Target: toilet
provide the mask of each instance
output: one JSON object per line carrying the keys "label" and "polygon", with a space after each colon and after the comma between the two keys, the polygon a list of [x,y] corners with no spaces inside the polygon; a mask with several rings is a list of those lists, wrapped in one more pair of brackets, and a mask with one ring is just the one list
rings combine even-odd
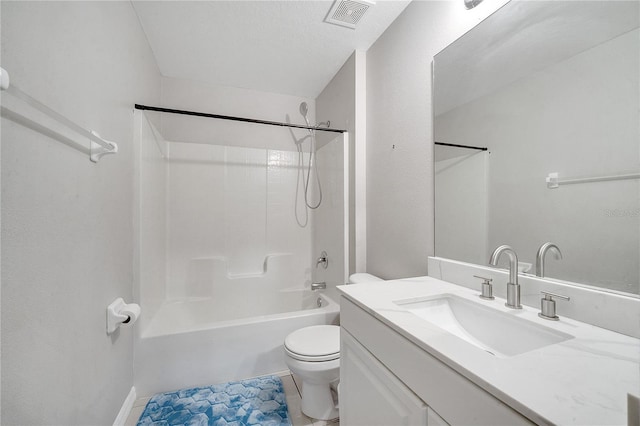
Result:
{"label": "toilet", "polygon": [[302,412],[309,417],[322,420],[330,420],[338,417],[338,410],[331,391],[331,385],[337,384],[339,377],[340,353],[340,327],[335,325],[317,325],[299,329],[291,333],[286,337],[284,345],[286,355],[285,362],[290,370],[302,379]]}
{"label": "toilet", "polygon": [[[339,381],[340,351],[340,327],[335,325],[317,325],[299,329],[289,334],[285,339],[284,345],[285,355],[285,362],[291,372],[302,378],[302,412],[310,418],[322,420],[330,420],[338,417],[338,406],[335,402],[332,392],[332,387],[336,387]],[[360,283],[376,281],[383,281],[379,278],[365,273],[356,273],[349,276],[349,283]]]}
{"label": "toilet", "polygon": [[368,273],[354,273],[349,276],[349,284],[357,284],[362,283],[379,281],[383,281],[382,279],[376,276],[372,275]]}

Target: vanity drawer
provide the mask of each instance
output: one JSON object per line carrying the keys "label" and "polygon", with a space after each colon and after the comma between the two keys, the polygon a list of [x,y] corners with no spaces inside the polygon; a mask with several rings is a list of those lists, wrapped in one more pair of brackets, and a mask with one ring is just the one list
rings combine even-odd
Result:
{"label": "vanity drawer", "polygon": [[448,424],[481,425],[529,425],[533,423],[519,413],[423,350],[343,296],[341,302],[341,326],[349,333],[412,391],[443,418]]}

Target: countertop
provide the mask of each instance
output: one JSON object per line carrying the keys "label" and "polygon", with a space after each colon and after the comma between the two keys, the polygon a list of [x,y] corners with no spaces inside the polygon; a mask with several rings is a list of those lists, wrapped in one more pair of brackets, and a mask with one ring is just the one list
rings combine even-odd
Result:
{"label": "countertop", "polygon": [[[627,394],[640,395],[640,340],[604,329],[562,317],[562,305],[558,305],[559,321],[548,321],[538,317],[538,310],[526,306],[521,310],[506,309],[503,298],[487,301],[477,297],[479,293],[470,289],[429,277],[407,279],[338,286],[343,295],[421,348],[533,421],[539,423],[586,425],[627,425]],[[525,353],[506,358],[498,358],[405,310],[393,301],[434,296],[447,293],[452,294],[495,309],[574,336],[574,338]]]}

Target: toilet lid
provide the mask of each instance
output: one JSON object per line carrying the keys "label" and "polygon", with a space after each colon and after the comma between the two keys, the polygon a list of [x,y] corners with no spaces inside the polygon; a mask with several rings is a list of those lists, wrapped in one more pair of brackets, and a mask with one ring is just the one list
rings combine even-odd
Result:
{"label": "toilet lid", "polygon": [[291,333],[286,337],[284,346],[288,354],[294,358],[305,361],[326,361],[339,358],[340,348],[340,327],[332,325],[320,325],[302,328]]}

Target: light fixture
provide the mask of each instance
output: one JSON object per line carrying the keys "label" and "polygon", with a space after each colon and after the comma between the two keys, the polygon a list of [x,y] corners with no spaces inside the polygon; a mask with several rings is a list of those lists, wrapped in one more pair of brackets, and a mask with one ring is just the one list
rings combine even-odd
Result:
{"label": "light fixture", "polygon": [[465,7],[468,9],[471,9],[475,7],[480,4],[483,0],[464,0]]}

